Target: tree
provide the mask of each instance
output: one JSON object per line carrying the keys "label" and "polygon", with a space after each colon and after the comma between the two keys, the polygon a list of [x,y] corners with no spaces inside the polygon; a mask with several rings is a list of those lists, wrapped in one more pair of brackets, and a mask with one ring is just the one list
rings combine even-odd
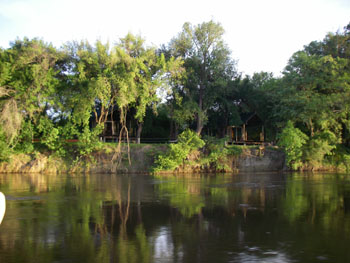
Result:
{"label": "tree", "polygon": [[235,91],[236,104],[239,108],[239,112],[255,112],[259,118],[264,122],[264,128],[265,138],[271,141],[276,138],[276,130],[278,125],[274,111],[280,100],[280,79],[274,78],[272,73],[264,72],[260,72],[258,73],[254,73],[253,76],[247,76],[240,80]]}
{"label": "tree", "polygon": [[222,87],[222,81],[227,77],[232,78],[235,74],[234,62],[230,57],[230,52],[224,43],[223,38],[224,30],[220,24],[213,21],[208,21],[193,27],[190,23],[185,23],[182,30],[177,37],[172,40],[170,44],[172,50],[175,56],[181,56],[185,61],[184,65],[187,72],[187,76],[185,85],[189,92],[189,96],[197,103],[196,116],[196,132],[200,134],[207,119],[207,111],[213,104],[217,95],[217,88]]}
{"label": "tree", "polygon": [[340,116],[348,111],[348,101],[350,89],[350,79],[347,73],[347,65],[350,61],[345,61],[341,58],[333,58],[330,56],[323,56],[309,55],[302,51],[295,53],[288,65],[284,74],[284,86],[281,101],[282,106],[279,113],[285,118],[300,122],[305,125],[312,138],[317,132],[327,129],[334,131],[341,137],[341,129],[339,121]]}
{"label": "tree", "polygon": [[99,41],[96,42],[95,47],[91,46],[86,40],[79,43],[77,42],[69,43],[65,46],[70,58],[69,65],[69,69],[68,82],[65,90],[69,93],[64,95],[68,98],[68,108],[74,109],[74,120],[78,123],[88,124],[93,111],[96,123],[103,126],[115,102],[115,73],[117,65],[115,55],[110,50],[109,44],[103,44]]}
{"label": "tree", "polygon": [[[140,139],[145,115],[148,107],[153,106],[154,112],[156,109],[156,104],[159,100],[157,92],[161,89],[171,84],[171,80],[182,74],[182,60],[171,57],[166,61],[164,54],[157,54],[156,49],[152,47],[150,48],[145,46],[144,41],[140,36],[135,36],[129,33],[125,38],[120,39],[120,43],[116,46],[116,51],[120,59],[119,76],[124,76],[124,80],[119,78],[119,85],[121,88],[117,100],[117,104],[121,110],[121,114],[126,114],[127,104],[135,109],[135,118],[137,121],[137,143],[140,143]],[[128,82],[128,86],[123,85]]]}
{"label": "tree", "polygon": [[348,73],[350,68],[349,49],[348,41],[350,36],[347,27],[343,33],[328,34],[322,42],[312,42],[301,51],[296,52],[289,61],[285,69],[283,77],[280,82],[279,101],[276,106],[274,111],[280,122],[285,123],[287,119],[293,121],[297,127],[307,134],[310,138],[304,148],[303,153],[304,161],[313,167],[322,164],[325,157],[331,155],[342,144],[349,145],[349,136],[350,110],[349,106],[350,90],[350,76]]}
{"label": "tree", "polygon": [[[41,115],[46,115],[48,110],[54,105],[54,99],[58,82],[56,76],[60,73],[57,67],[58,61],[62,58],[62,54],[50,45],[40,40],[36,39],[30,40],[26,38],[22,40],[17,40],[11,44],[10,48],[6,50],[1,50],[0,83],[0,105],[1,109],[0,118],[1,127],[7,127],[4,131],[9,145],[13,147],[17,144],[17,139],[19,134],[24,127],[30,127],[30,125],[24,125],[25,121],[37,125]],[[30,129],[30,144],[34,135],[34,131]]]}
{"label": "tree", "polygon": [[175,65],[170,68],[178,69],[176,71],[172,70],[168,71],[173,72],[168,80],[168,85],[169,89],[165,90],[163,96],[166,100],[165,106],[166,105],[169,113],[170,125],[170,131],[169,138],[175,140],[178,138],[179,130],[185,130],[188,126],[188,122],[194,120],[197,109],[197,104],[193,100],[189,93],[189,91],[184,84],[186,81],[187,74],[183,65],[184,61],[179,56],[175,59],[172,55],[174,50],[169,46],[167,47],[163,45],[158,51],[159,54],[164,54],[164,56],[169,65]]}
{"label": "tree", "polygon": [[[143,121],[145,116],[147,107],[158,100],[156,92],[160,84],[159,82],[161,73],[159,72],[162,68],[161,62],[156,55],[154,48],[146,48],[144,45],[144,40],[139,36],[135,36],[129,33],[125,38],[120,39],[120,42],[116,49],[120,57],[120,63],[122,63],[123,76],[127,77],[129,74],[128,82],[130,86],[128,90],[129,94],[122,93],[122,97],[117,98],[117,103],[121,109],[122,114],[126,114],[127,109],[123,109],[122,104],[126,106],[125,101],[129,100],[129,104],[135,108],[135,118],[137,121],[137,141],[139,144],[143,125]],[[131,93],[133,97],[129,97]]]}
{"label": "tree", "polygon": [[210,135],[217,135],[223,137],[226,135],[228,126],[237,125],[241,125],[241,120],[239,114],[238,89],[240,85],[241,79],[237,78],[232,80],[223,81],[221,87],[216,90],[216,97],[212,106],[208,110],[208,124],[206,125],[207,133]]}

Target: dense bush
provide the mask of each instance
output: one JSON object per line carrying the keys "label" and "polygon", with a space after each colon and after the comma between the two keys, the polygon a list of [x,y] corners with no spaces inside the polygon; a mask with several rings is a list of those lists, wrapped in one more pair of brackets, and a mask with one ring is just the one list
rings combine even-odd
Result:
{"label": "dense bush", "polygon": [[292,122],[288,120],[287,126],[283,129],[281,134],[279,134],[278,139],[278,145],[282,147],[286,154],[286,162],[289,167],[295,170],[299,168],[303,165],[302,159],[303,153],[303,147],[307,142],[308,138],[306,134],[305,134],[297,128],[294,127]]}
{"label": "dense bush", "polygon": [[[173,171],[184,165],[194,165],[201,168],[202,170],[213,171],[233,171],[229,164],[229,157],[238,155],[242,153],[242,149],[240,146],[232,145],[226,145],[225,143],[226,139],[218,139],[211,137],[207,137],[203,140],[194,132],[190,130],[185,130],[179,137],[177,144],[171,144],[168,151],[164,154],[159,155],[155,163],[154,172],[165,171]],[[200,149],[202,148],[196,160],[188,160],[191,153]]]}
{"label": "dense bush", "polygon": [[179,135],[177,144],[170,144],[169,149],[164,155],[159,155],[155,162],[155,166],[154,170],[155,172],[164,171],[173,171],[180,166],[185,164],[186,159],[192,151],[197,150],[205,145],[204,141],[194,132],[188,129]]}
{"label": "dense bush", "polygon": [[205,140],[206,144],[205,149],[205,156],[201,158],[201,165],[204,169],[208,169],[218,171],[231,171],[232,169],[228,164],[229,156],[233,156],[238,155],[242,153],[242,148],[238,146],[234,145],[225,145],[226,138],[220,139],[213,138],[208,136]]}

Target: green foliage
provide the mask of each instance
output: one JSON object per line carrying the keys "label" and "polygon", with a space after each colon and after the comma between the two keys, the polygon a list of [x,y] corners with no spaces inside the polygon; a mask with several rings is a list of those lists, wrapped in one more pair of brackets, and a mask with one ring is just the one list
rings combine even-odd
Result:
{"label": "green foliage", "polygon": [[103,128],[103,125],[99,125],[97,126],[91,130],[87,127],[84,127],[83,131],[78,135],[78,139],[77,146],[78,150],[77,152],[78,156],[88,156],[92,151],[97,150],[102,148],[102,144],[99,140],[99,139],[98,135],[102,132]]}
{"label": "green foliage", "polygon": [[203,147],[205,143],[204,142],[198,135],[189,129],[188,129],[183,132],[183,133],[179,135],[178,140],[178,144],[184,146],[184,147],[189,149],[190,150],[194,150]]}
{"label": "green foliage", "polygon": [[155,160],[155,165],[154,172],[167,171],[173,171],[181,165],[183,165],[186,159],[192,151],[197,150],[205,145],[204,141],[194,132],[188,129],[179,135],[177,144],[170,144],[169,149],[164,155],[159,155],[156,161]]}
{"label": "green foliage", "polygon": [[[99,147],[98,138],[106,121],[112,119],[120,124],[115,129],[122,137],[127,135],[139,137],[143,126],[150,137],[166,137],[170,131],[170,139],[176,139],[178,132],[193,126],[199,135],[203,128],[206,134],[225,137],[228,125],[242,125],[241,114],[254,111],[264,124],[265,140],[277,140],[276,134],[285,127],[278,139],[286,151],[288,165],[293,168],[316,168],[328,163],[347,167],[347,153],[338,149],[350,147],[350,40],[349,25],[341,32],[327,34],[323,40],[312,42],[290,58],[282,77],[275,79],[271,73],[261,72],[242,78],[237,72],[229,50],[223,40],[224,30],[219,22],[210,21],[195,25],[185,23],[181,31],[168,45],[158,50],[145,44],[145,40],[139,36],[128,34],[114,45],[97,41],[94,46],[85,41],[68,43],[63,49],[58,49],[38,39],[15,40],[8,49],[0,49],[0,126],[2,130],[2,146],[5,156],[8,148],[25,154],[36,150],[45,151],[62,156],[86,156]],[[204,165],[225,170],[224,161],[231,149],[221,143],[207,143],[207,155],[203,160]],[[179,145],[171,145],[173,158],[162,156],[158,160],[160,167],[172,170],[184,163],[191,151],[181,144],[179,138]],[[161,99],[166,99],[161,113],[157,116]],[[287,124],[288,120],[294,123],[297,129]],[[65,140],[79,140],[73,144]],[[92,129],[97,123],[99,128]]]}
{"label": "green foliage", "polygon": [[179,135],[179,139],[177,144],[171,144],[167,153],[163,155],[159,155],[156,161],[156,166],[154,169],[155,172],[166,171],[173,171],[182,165],[191,164],[188,159],[191,152],[203,147],[204,145],[203,151],[200,155],[199,159],[194,161],[203,169],[228,172],[233,170],[229,164],[231,157],[236,156],[242,153],[242,149],[240,146],[232,145],[225,145],[226,138],[222,139],[217,139],[210,137],[205,138],[205,141],[201,140],[198,135],[187,128],[183,133]]}
{"label": "green foliage", "polygon": [[[220,23],[209,21],[194,26],[188,22],[184,24],[182,30],[176,38],[172,39],[170,46],[171,53],[178,57],[184,58],[184,66],[186,70],[186,77],[178,90],[178,94],[185,98],[183,105],[186,105],[185,101],[195,102],[196,106],[191,115],[196,115],[196,132],[200,134],[203,127],[206,123],[208,119],[208,115],[207,111],[213,106],[220,92],[220,89],[224,89],[236,74],[235,65],[235,61],[230,58],[230,51],[225,44],[223,40],[224,30]],[[186,107],[183,112],[187,112]]]}
{"label": "green foliage", "polygon": [[18,141],[14,149],[18,152],[23,153],[30,153],[34,151],[33,138],[34,132],[34,128],[32,123],[28,120],[22,123],[22,126],[21,131],[17,139]]}
{"label": "green foliage", "polygon": [[316,41],[312,42],[301,51],[296,52],[290,59],[280,83],[280,87],[276,91],[277,96],[276,105],[273,110],[277,126],[283,126],[286,120],[290,120],[298,125],[302,131],[310,137],[303,150],[303,160],[306,165],[311,168],[316,168],[322,166],[325,162],[336,158],[330,157],[337,152],[336,145],[341,143],[348,147],[350,144],[349,130],[350,110],[349,106],[350,90],[350,80],[349,69],[350,65],[349,48],[349,28],[347,27],[342,33],[328,34],[323,41]]}
{"label": "green foliage", "polygon": [[326,156],[334,155],[333,154],[332,150],[333,151],[336,147],[338,140],[335,134],[329,131],[325,131],[317,134],[309,140],[305,147],[304,160],[307,164],[313,167],[317,167],[318,165],[322,165],[323,162]]}
{"label": "green foliage", "polygon": [[338,144],[335,150],[334,149],[334,153],[329,159],[331,164],[333,164],[337,167],[338,167],[342,168],[343,166],[348,173],[350,170],[350,149],[344,146],[345,145]]}
{"label": "green foliage", "polygon": [[157,185],[157,191],[160,195],[165,196],[169,196],[171,205],[178,209],[182,215],[186,218],[190,218],[200,213],[201,209],[205,206],[204,198],[200,191],[200,185],[191,181],[186,178],[180,178],[174,177],[169,179],[168,177],[164,182],[164,178],[160,177],[159,179],[163,182]]}
{"label": "green foliage", "polygon": [[[339,197],[341,186],[339,189],[339,182],[333,179],[337,176],[333,174],[329,175],[325,174],[313,174],[313,176],[308,176],[297,174],[290,174],[286,180],[286,191],[285,195],[282,199],[282,205],[287,208],[283,210],[283,214],[289,222],[299,222],[301,218],[308,218],[314,220],[316,213],[321,220],[318,222],[326,227],[330,226],[334,215],[338,213],[339,206],[343,206],[343,199]],[[313,183],[318,182],[316,187],[307,187],[311,182]]]}
{"label": "green foliage", "polygon": [[227,171],[233,171],[229,164],[229,157],[236,156],[240,154],[242,150],[239,146],[233,145],[225,145],[226,138],[220,139],[220,140],[210,137],[205,138],[206,143],[205,150],[205,155],[201,159],[201,166],[205,168],[210,168],[211,170],[229,172]]}
{"label": "green foliage", "polygon": [[286,155],[286,161],[288,166],[293,169],[298,169],[303,165],[302,160],[303,151],[303,147],[307,142],[308,138],[307,135],[302,132],[297,128],[294,127],[292,122],[288,121],[287,125],[278,136],[278,145],[282,147],[285,151]]}
{"label": "green foliage", "polygon": [[45,145],[50,150],[58,150],[61,146],[59,142],[58,143],[59,137],[59,129],[54,127],[53,123],[46,117],[41,117],[38,124],[37,128],[40,134],[40,139],[41,143]]}
{"label": "green foliage", "polygon": [[7,142],[7,139],[1,127],[0,128],[0,162],[7,161],[8,161],[9,157],[12,152]]}
{"label": "green foliage", "polygon": [[7,143],[13,146],[14,145],[16,144],[16,138],[18,135],[20,131],[22,123],[22,116],[18,108],[16,100],[13,98],[5,98],[5,100],[1,102],[0,103],[2,107],[1,111],[0,112],[0,124],[2,127],[6,127],[7,128],[3,131],[6,137]]}
{"label": "green foliage", "polygon": [[31,40],[26,39],[22,40],[16,40],[7,51],[6,49],[1,57],[3,63],[10,65],[7,71],[6,78],[1,81],[3,86],[9,91],[10,91],[9,96],[16,101],[18,107],[22,114],[32,119],[39,115],[36,114],[43,112],[46,106],[53,103],[53,98],[58,80],[56,77],[59,71],[55,67],[59,60],[61,55],[56,49],[40,40],[35,39]]}
{"label": "green foliage", "polygon": [[[160,104],[157,108],[157,112],[149,108],[146,113],[146,114],[143,127],[142,134],[144,138],[166,138],[169,136],[170,126],[170,119],[168,109],[165,104]],[[157,127],[157,129],[154,128]]]}

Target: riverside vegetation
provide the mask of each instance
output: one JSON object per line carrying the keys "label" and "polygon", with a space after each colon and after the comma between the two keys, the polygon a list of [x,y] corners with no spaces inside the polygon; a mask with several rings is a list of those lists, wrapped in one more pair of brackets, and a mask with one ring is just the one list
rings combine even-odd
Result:
{"label": "riverside vegetation", "polygon": [[99,139],[108,119],[118,121],[119,139],[133,137],[139,142],[141,138],[165,138],[178,139],[178,144],[172,144],[156,158],[154,171],[181,170],[188,164],[201,169],[230,170],[225,160],[239,153],[241,147],[224,145],[224,140],[213,140],[213,138],[225,138],[228,125],[242,125],[241,114],[254,111],[263,122],[266,129],[266,140],[277,143],[285,152],[287,166],[291,169],[350,169],[350,23],[342,31],[327,34],[322,41],[314,41],[292,55],[280,78],[266,72],[256,73],[252,76],[242,76],[223,39],[224,30],[218,22],[210,21],[197,25],[185,23],[181,31],[166,45],[159,47],[147,47],[143,38],[130,33],[113,45],[99,41],[92,45],[86,41],[68,43],[59,49],[38,39],[15,40],[8,49],[0,49],[0,159],[2,167],[8,167],[15,161],[30,164],[44,162],[55,171],[62,169],[79,170],[96,162],[96,153],[109,151],[114,166],[121,164],[125,158],[130,160],[130,149],[121,143],[114,147],[105,146]]}
{"label": "riverside vegetation", "polygon": [[[84,157],[82,157],[77,161],[70,158],[66,158],[35,152],[31,154],[16,154],[12,155],[9,161],[0,163],[0,173],[48,173],[52,174],[63,173],[95,173],[99,174],[108,173],[126,173],[130,174],[145,173],[161,174],[178,173],[218,173],[235,172],[240,170],[249,171],[259,171],[282,170],[284,162],[284,155],[280,150],[273,148],[267,148],[263,151],[257,146],[251,146],[225,145],[225,140],[208,137],[203,140],[194,132],[190,130],[185,130],[179,137],[178,142],[173,144],[129,144],[130,150],[129,155],[126,149],[127,145],[123,144],[124,149],[119,159],[114,159],[119,146],[114,143],[105,143],[101,144],[101,148]],[[132,165],[128,162],[130,157]]]}

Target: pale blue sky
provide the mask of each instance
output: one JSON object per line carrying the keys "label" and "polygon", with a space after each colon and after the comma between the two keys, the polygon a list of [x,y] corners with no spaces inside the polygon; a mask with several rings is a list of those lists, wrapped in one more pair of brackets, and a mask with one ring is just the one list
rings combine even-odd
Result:
{"label": "pale blue sky", "polygon": [[86,39],[93,43],[97,39],[113,42],[126,35],[129,31],[135,34],[141,34],[146,40],[149,45],[167,44],[181,29],[184,22],[190,22],[196,24],[212,19],[222,24],[225,30],[225,40],[232,52],[232,57],[238,60],[238,70],[247,74],[262,71],[268,71],[277,74],[282,71],[291,55],[313,40],[322,40],[326,33],[340,30],[350,22],[350,0],[217,0],[179,0],[175,1],[159,0],[64,0],[0,0],[0,47],[8,48],[10,41],[26,36],[30,38],[38,37],[59,47],[66,41]]}

